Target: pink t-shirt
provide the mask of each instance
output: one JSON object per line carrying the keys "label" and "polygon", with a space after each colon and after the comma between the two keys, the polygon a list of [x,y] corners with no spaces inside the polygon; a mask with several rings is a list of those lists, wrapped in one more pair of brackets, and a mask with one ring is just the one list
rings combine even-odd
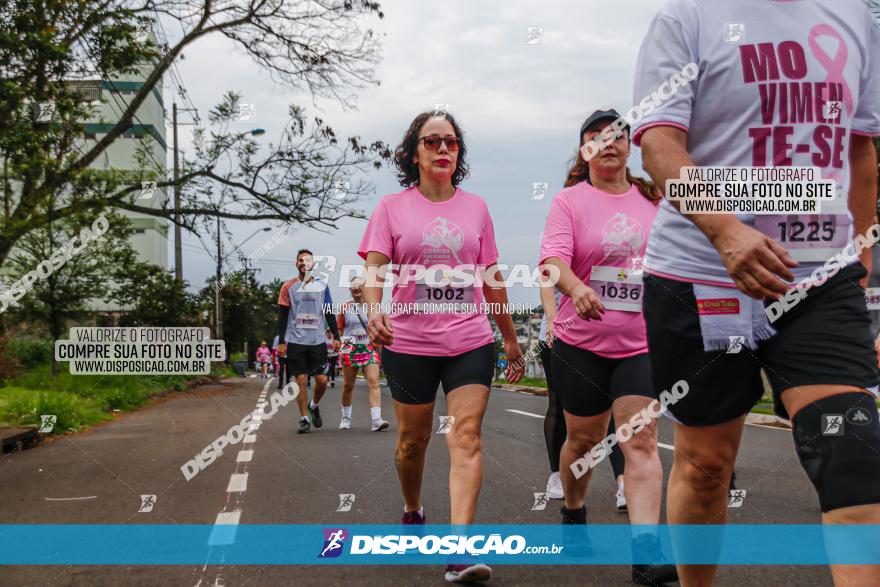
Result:
{"label": "pink t-shirt", "polygon": [[[423,196],[415,186],[401,192],[383,197],[378,204],[368,224],[357,253],[365,259],[369,251],[385,254],[396,268],[401,266],[435,268],[435,277],[423,284],[411,269],[399,269],[396,274],[413,276],[406,283],[399,278],[393,289],[391,317],[394,339],[388,349],[400,353],[435,356],[454,356],[493,342],[493,334],[486,314],[479,306],[484,301],[479,280],[470,287],[429,288],[431,283],[439,283],[443,272],[458,267],[467,270],[495,265],[498,257],[493,225],[486,203],[478,196],[458,188],[451,199],[443,202],[432,202]],[[476,311],[418,313],[394,310],[424,303],[429,299],[433,303],[465,303],[477,306]]]}
{"label": "pink t-shirt", "polygon": [[263,346],[257,348],[256,354],[257,360],[261,363],[268,363],[271,353],[270,349],[267,347],[261,347]]}
{"label": "pink t-shirt", "polygon": [[[634,185],[628,192],[618,195],[607,194],[584,181],[559,192],[554,198],[544,231],[541,245],[540,262],[556,256],[569,265],[577,277],[597,291],[606,306],[606,312],[600,321],[586,321],[577,316],[571,298],[563,295],[554,322],[554,333],[564,342],[609,358],[623,358],[647,352],[646,329],[640,306],[643,297],[641,287],[633,283],[638,280],[639,259],[643,258],[650,230],[658,207],[642,195]],[[628,307],[630,311],[611,309],[607,307],[611,299]],[[600,271],[607,277],[592,273],[594,266],[609,268]],[[622,268],[622,272],[610,268]]]}

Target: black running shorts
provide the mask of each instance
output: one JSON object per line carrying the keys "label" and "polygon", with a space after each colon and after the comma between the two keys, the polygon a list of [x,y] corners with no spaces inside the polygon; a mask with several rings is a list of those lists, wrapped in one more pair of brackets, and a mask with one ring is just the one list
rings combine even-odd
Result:
{"label": "black running shorts", "polygon": [[756,351],[743,346],[740,352],[729,353],[725,350],[705,352],[692,284],[650,275],[645,276],[644,312],[653,367],[653,379],[659,389],[668,389],[676,380],[685,379],[689,386],[689,394],[668,407],[676,419],[686,425],[697,426],[720,424],[746,414],[764,393],[759,370],[764,368],[772,387],[776,414],[789,418],[779,398],[784,390],[803,385],[832,384],[849,385],[866,389],[873,388],[878,384],[877,355],[874,350],[864,292],[858,282],[867,272],[860,262],[846,267],[823,284],[807,290],[807,296],[771,324],[778,331],[775,336],[759,344]]}
{"label": "black running shorts", "polygon": [[598,415],[608,410],[615,399],[629,395],[637,395],[652,398],[657,398],[651,379],[651,360],[647,352],[625,358],[609,358],[569,344],[558,339],[553,342],[551,353],[553,382],[565,412],[577,416],[585,417]]}
{"label": "black running shorts", "polygon": [[382,365],[393,399],[405,404],[428,404],[434,402],[438,386],[442,384],[443,391],[447,395],[453,390],[464,385],[477,384],[490,387],[494,373],[494,346],[492,342],[485,345],[458,355],[450,356],[426,356],[395,352],[383,347],[381,351]]}
{"label": "black running shorts", "polygon": [[294,343],[287,343],[287,355],[286,357],[288,377],[294,377],[305,374],[312,375],[326,375],[328,367],[328,356],[326,344],[322,343],[315,345],[306,345]]}

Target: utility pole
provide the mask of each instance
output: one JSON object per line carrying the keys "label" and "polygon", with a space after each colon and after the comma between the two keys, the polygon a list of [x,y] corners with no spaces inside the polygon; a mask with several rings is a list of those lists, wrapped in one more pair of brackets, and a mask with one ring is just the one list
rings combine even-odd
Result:
{"label": "utility pole", "polygon": [[221,228],[220,216],[218,210],[217,219],[217,262],[216,271],[215,294],[215,317],[216,321],[215,326],[217,339],[222,339],[223,335],[222,308],[220,292],[221,288],[222,262],[222,251]]}
{"label": "utility pole", "polygon": [[[180,202],[179,175],[178,120],[178,108],[175,100],[172,105],[173,147],[173,176],[174,184],[173,189],[174,211],[174,239],[175,275],[176,280],[183,282],[182,232],[180,221]],[[198,114],[195,109],[187,108],[182,108],[181,111],[194,113],[195,120],[198,121]],[[199,122],[193,123],[179,123],[185,125],[195,125]]]}
{"label": "utility pole", "polygon": [[183,281],[182,252],[182,233],[180,225],[179,210],[180,210],[179,177],[178,142],[177,104],[174,102],[172,108],[173,138],[173,174],[174,184],[173,188],[174,208],[174,234],[175,276],[178,281]]}

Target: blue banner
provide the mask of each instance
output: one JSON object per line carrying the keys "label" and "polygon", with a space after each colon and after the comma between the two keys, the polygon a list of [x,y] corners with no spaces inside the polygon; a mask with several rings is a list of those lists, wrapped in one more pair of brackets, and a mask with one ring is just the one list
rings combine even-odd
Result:
{"label": "blue banner", "polygon": [[632,535],[648,532],[659,536],[666,561],[693,564],[801,565],[850,564],[880,564],[880,525],[824,526],[820,525],[632,526],[623,524],[576,526],[548,525],[483,525],[461,526],[437,525],[416,526],[339,524],[305,525],[0,525],[0,564],[33,565],[116,565],[249,564],[270,565],[334,564],[441,564],[478,559],[489,564],[595,565],[622,565],[663,562],[652,553],[632,552]]}

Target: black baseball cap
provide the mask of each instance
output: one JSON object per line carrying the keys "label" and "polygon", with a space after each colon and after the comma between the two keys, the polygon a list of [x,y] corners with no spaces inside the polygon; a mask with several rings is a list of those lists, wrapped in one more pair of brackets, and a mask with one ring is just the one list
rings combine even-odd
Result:
{"label": "black baseball cap", "polygon": [[[608,110],[596,110],[585,120],[580,129],[579,138],[579,143],[583,144],[583,135],[591,126],[597,122],[604,120],[616,120],[623,117],[614,109],[610,109]],[[628,122],[623,128],[630,132],[630,127]]]}

